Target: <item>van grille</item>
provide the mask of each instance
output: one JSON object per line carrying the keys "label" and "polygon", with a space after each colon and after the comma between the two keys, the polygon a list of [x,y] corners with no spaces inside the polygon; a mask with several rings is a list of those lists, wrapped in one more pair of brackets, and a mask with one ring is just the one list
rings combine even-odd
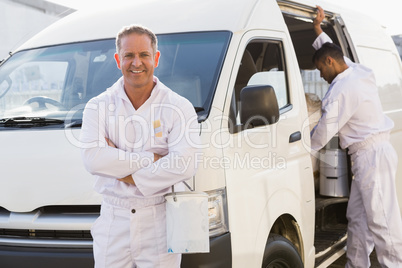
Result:
{"label": "van grille", "polygon": [[34,238],[63,239],[69,239],[92,240],[92,235],[91,237],[90,231],[81,231],[59,230],[33,230],[5,229],[0,229],[0,237],[9,238],[31,238],[36,237]]}
{"label": "van grille", "polygon": [[[14,213],[23,216],[28,215],[27,220],[23,222],[17,222],[18,226],[24,226],[27,228],[14,228],[12,218],[13,213],[1,207],[0,208],[0,238],[14,239],[35,239],[68,240],[93,241],[89,229],[93,222],[99,215],[100,207],[98,204],[93,206],[51,206],[43,207],[29,213]],[[29,215],[39,215],[31,221],[29,221]],[[41,226],[51,226],[55,229],[42,228]],[[32,229],[27,229],[32,226]],[[86,226],[81,228],[80,226]]]}

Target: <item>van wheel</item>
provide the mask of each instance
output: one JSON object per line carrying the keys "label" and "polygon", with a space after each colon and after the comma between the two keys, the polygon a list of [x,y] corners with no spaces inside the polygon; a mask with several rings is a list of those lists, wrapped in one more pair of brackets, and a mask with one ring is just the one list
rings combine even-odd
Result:
{"label": "van wheel", "polygon": [[303,263],[297,250],[293,244],[287,239],[282,236],[275,234],[271,234],[268,239],[264,254],[262,268],[303,268]]}

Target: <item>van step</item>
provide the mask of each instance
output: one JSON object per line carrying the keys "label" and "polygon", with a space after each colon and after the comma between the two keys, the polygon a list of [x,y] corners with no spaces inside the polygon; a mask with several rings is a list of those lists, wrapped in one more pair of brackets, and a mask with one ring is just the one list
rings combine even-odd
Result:
{"label": "van step", "polygon": [[339,224],[337,225],[332,227],[327,230],[316,230],[315,236],[315,240],[316,256],[320,256],[326,251],[330,248],[338,244],[344,240],[346,241],[347,232],[346,227],[347,229],[347,225],[343,224]]}
{"label": "van step", "polygon": [[341,249],[346,246],[346,242],[347,236],[346,229],[345,228],[343,232],[340,229],[339,232],[322,232],[316,233],[315,238],[316,239],[315,244],[316,249],[315,262],[315,267],[319,266],[323,262]]}
{"label": "van step", "polygon": [[315,265],[318,266],[333,254],[346,245],[347,231],[347,226],[346,211],[348,198],[332,198],[320,197],[316,199],[316,212],[315,235],[314,243],[316,250],[316,260]]}

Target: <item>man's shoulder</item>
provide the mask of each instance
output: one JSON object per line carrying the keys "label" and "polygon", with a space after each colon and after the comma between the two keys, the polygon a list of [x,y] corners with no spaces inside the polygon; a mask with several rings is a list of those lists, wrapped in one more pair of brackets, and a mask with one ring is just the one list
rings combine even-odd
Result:
{"label": "man's shoulder", "polygon": [[358,85],[366,87],[373,86],[371,87],[376,87],[376,82],[374,72],[369,68],[365,66],[360,64],[357,64],[353,66],[353,71],[350,76],[349,80],[354,82],[355,85]]}
{"label": "man's shoulder", "polygon": [[377,92],[377,87],[374,76],[370,69],[368,69],[363,66],[359,64],[348,68],[351,68],[349,75],[348,75],[336,83],[333,89],[333,97],[337,99],[340,98],[344,98],[350,100],[354,99],[358,99],[362,100],[364,96],[373,92]]}

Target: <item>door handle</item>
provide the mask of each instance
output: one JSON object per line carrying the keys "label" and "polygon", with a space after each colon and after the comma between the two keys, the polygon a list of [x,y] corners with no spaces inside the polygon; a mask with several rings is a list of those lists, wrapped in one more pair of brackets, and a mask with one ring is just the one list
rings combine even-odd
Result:
{"label": "door handle", "polygon": [[289,143],[291,143],[301,140],[301,132],[299,131],[292,133],[289,138]]}

